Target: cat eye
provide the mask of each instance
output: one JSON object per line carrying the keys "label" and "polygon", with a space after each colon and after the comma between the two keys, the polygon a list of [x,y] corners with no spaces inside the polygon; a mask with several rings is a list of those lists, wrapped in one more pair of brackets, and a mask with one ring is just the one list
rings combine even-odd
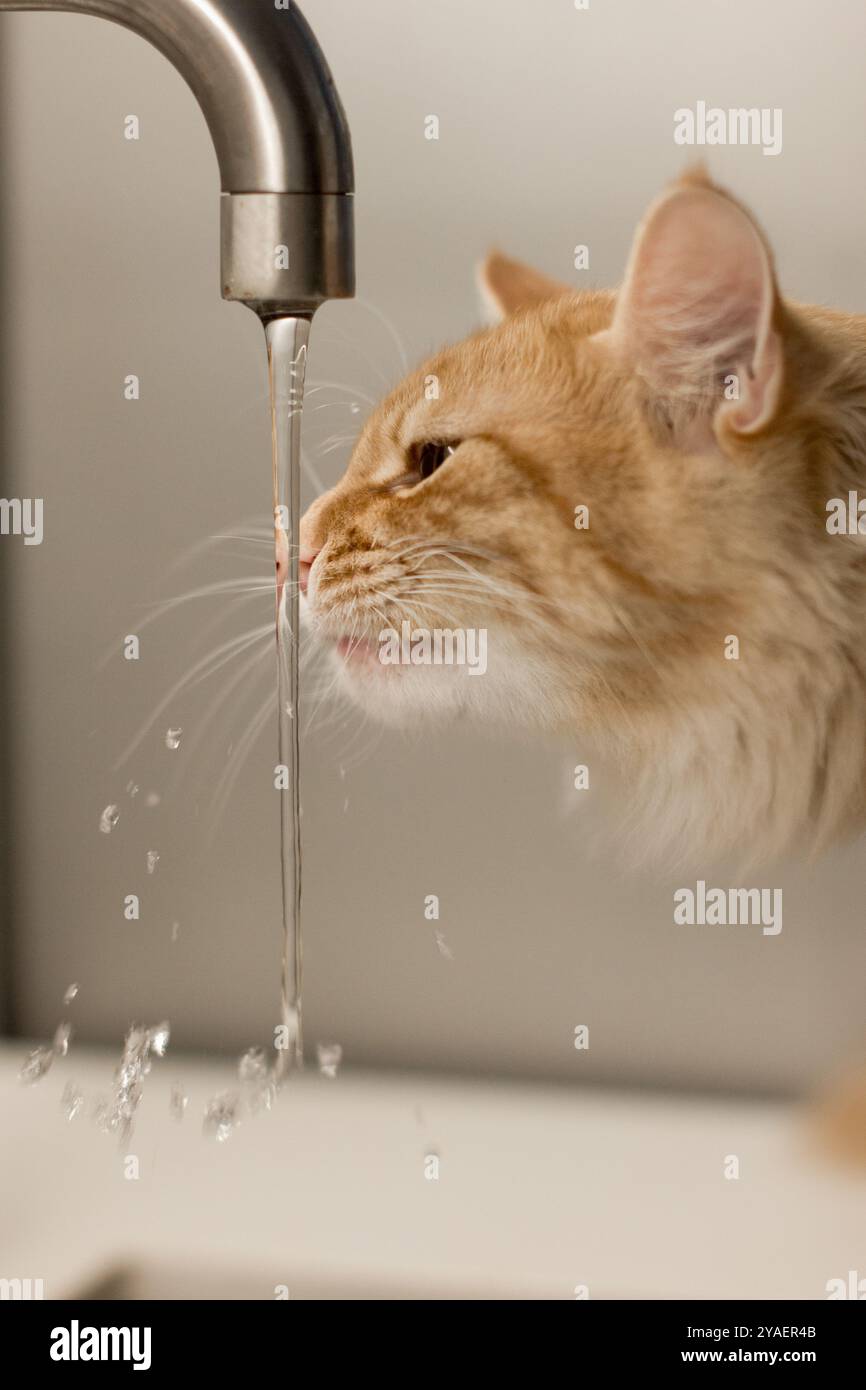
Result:
{"label": "cat eye", "polygon": [[422,441],[408,449],[408,470],[389,482],[376,486],[373,490],[380,493],[395,493],[411,489],[430,478],[447,459],[456,452],[462,441],[457,440],[452,442],[436,441]]}
{"label": "cat eye", "polygon": [[415,446],[412,452],[413,464],[422,481],[428,479],[455,451],[458,445],[453,443],[434,441],[427,441]]}

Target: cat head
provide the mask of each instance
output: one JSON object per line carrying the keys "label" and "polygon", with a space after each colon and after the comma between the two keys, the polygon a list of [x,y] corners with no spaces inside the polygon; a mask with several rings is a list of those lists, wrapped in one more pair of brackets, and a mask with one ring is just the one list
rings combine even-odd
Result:
{"label": "cat head", "polygon": [[[654,203],[638,231],[620,293],[574,292],[496,253],[482,267],[482,285],[501,322],[438,354],[400,384],[368,419],[342,480],[308,510],[301,528],[301,581],[315,632],[329,645],[349,693],[379,717],[413,720],[462,709],[530,724],[608,727],[665,706],[654,657],[709,648],[716,659],[738,613],[750,522],[761,527],[763,442],[778,415],[784,386],[780,309],[769,249],[753,221],[740,206],[700,176],[692,176]],[[485,633],[486,667],[428,662],[414,633]]]}

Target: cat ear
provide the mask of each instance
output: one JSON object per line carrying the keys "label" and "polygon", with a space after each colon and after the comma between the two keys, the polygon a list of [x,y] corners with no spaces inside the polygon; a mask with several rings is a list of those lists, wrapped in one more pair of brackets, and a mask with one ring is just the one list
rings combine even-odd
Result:
{"label": "cat ear", "polygon": [[784,355],[777,324],[779,302],[771,256],[762,234],[747,212],[700,173],[687,178],[652,206],[636,234],[624,282],[618,296],[611,328],[604,334],[619,358],[628,361],[647,383],[672,422],[682,414],[692,422],[702,417],[709,433],[721,425],[743,434],[756,433],[772,421],[780,400]]}
{"label": "cat ear", "polygon": [[494,250],[489,253],[477,268],[477,281],[484,311],[490,322],[495,323],[518,310],[539,304],[544,301],[568,292],[568,287],[558,283],[537,271]]}

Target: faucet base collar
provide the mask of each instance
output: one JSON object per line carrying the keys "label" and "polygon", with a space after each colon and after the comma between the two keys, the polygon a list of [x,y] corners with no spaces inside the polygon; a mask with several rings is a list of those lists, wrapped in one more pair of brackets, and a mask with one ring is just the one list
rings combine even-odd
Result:
{"label": "faucet base collar", "polygon": [[221,286],[223,298],[245,303],[262,317],[291,313],[312,313],[326,299],[354,296],[354,256],[353,195],[349,194],[293,193],[234,193],[221,195]]}

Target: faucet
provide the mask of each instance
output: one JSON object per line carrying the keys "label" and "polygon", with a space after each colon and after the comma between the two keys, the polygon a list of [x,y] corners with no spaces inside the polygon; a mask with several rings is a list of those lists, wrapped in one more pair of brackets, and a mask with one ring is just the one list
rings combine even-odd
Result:
{"label": "faucet", "polygon": [[[279,664],[281,712],[298,708],[298,645],[293,636],[284,661],[282,611],[287,612],[289,633],[298,633],[298,531],[300,508],[300,423],[295,406],[302,395],[309,319],[324,300],[354,295],[353,166],[348,125],[324,56],[294,0],[0,0],[0,11],[56,11],[84,13],[112,20],[146,38],[173,63],[197,97],[213,140],[221,176],[221,286],[223,298],[247,304],[265,324],[271,387]],[[280,798],[284,852],[282,885],[285,934],[282,993],[283,1021],[289,1029],[292,1050],[279,1054],[277,1077],[302,1060],[299,814],[299,721],[294,719],[290,734],[280,713],[280,759],[291,768],[292,799]],[[280,385],[287,387],[290,409],[277,408]]]}
{"label": "faucet", "polygon": [[293,0],[278,7],[278,0],[0,0],[0,11],[59,11],[101,16],[140,34],[170,59],[195,94],[211,134],[221,175],[221,291],[224,298],[248,304],[264,321],[289,314],[310,316],[324,300],[354,295],[353,166],[348,125],[326,61],[311,30]]}

